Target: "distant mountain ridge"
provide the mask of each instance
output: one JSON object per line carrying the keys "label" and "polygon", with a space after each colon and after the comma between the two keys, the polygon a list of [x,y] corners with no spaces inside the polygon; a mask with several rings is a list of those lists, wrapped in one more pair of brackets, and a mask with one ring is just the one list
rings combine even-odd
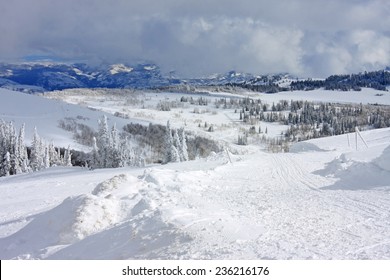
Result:
{"label": "distant mountain ridge", "polygon": [[148,63],[143,64],[129,65],[123,64],[103,65],[95,67],[86,64],[36,63],[10,64],[0,63],[0,87],[5,87],[17,90],[22,89],[33,92],[59,90],[70,88],[124,88],[151,89],[171,87],[179,85],[204,86],[219,86],[228,85],[232,86],[243,85],[263,85],[276,84],[289,75],[285,74],[256,76],[251,74],[232,71],[222,74],[216,74],[201,78],[194,78],[186,79],[176,77],[174,72],[163,75],[160,69],[157,65]]}
{"label": "distant mountain ridge", "polygon": [[[73,88],[127,88],[144,89],[173,88],[180,85],[201,86],[227,86],[244,88],[250,90],[269,93],[288,90],[308,90],[322,87],[333,90],[344,90],[357,89],[362,86],[386,90],[386,86],[390,85],[390,73],[388,69],[381,71],[379,76],[374,72],[352,75],[335,75],[323,80],[301,80],[291,77],[288,73],[269,75],[256,75],[232,71],[222,74],[216,74],[206,77],[185,79],[176,77],[174,72],[164,75],[156,64],[148,63],[142,63],[133,65],[119,64],[93,66],[82,63],[69,64],[59,63],[35,63],[10,64],[0,63],[0,87],[32,93]],[[326,82],[330,80],[334,83],[331,86]],[[366,77],[363,83],[362,77]],[[370,80],[366,81],[369,75]]]}
{"label": "distant mountain ridge", "polygon": [[40,87],[46,90],[58,90],[70,88],[95,88],[99,87],[114,88],[124,88],[128,87],[137,88],[142,88],[157,87],[170,84],[175,82],[161,76],[160,70],[156,65],[148,64],[142,64],[130,67],[123,64],[117,64],[104,66],[94,67],[84,64],[74,64],[70,65],[64,64],[59,64],[27,63],[25,64],[0,64],[0,86],[8,81],[22,85],[27,85]]}

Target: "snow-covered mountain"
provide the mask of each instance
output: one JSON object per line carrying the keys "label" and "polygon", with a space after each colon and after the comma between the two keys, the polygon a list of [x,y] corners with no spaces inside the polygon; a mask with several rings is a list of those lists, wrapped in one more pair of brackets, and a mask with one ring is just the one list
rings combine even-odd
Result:
{"label": "snow-covered mountain", "polygon": [[85,64],[71,64],[73,65],[50,63],[28,63],[26,64],[0,64],[0,78],[2,78],[0,85],[27,85],[40,87],[46,90],[57,90],[69,88],[96,88],[100,87],[115,88],[150,88],[163,86],[172,83],[166,78],[162,77],[158,66],[151,64],[140,64],[133,66],[128,66],[123,64],[107,65],[96,67],[89,66]]}
{"label": "snow-covered mountain", "polygon": [[321,88],[333,90],[356,90],[362,87],[369,87],[384,90],[390,85],[390,76],[388,72],[388,68],[381,71],[348,75],[334,75],[324,79],[299,79],[286,73],[263,75],[256,75],[248,73],[233,71],[215,74],[199,78],[194,77],[184,78],[176,75],[174,71],[163,73],[157,64],[149,63],[144,63],[131,65],[127,64],[103,64],[99,66],[93,66],[81,63],[72,64],[50,63],[36,63],[8,64],[0,63],[0,87],[31,93],[72,88],[113,88],[160,89],[169,87],[174,88],[179,85],[202,86],[231,86],[244,88],[259,92],[274,93],[291,89],[298,90],[311,90]]}
{"label": "snow-covered mountain", "polygon": [[45,90],[58,90],[70,88],[98,88],[102,87],[109,88],[155,88],[185,84],[197,86],[220,85],[265,85],[280,81],[288,76],[288,74],[256,76],[251,74],[232,71],[222,74],[216,74],[200,78],[193,78],[187,79],[176,77],[172,72],[164,75],[157,65],[148,63],[132,65],[120,64],[106,65],[102,65],[95,67],[83,64],[36,63],[12,64],[3,64],[0,64],[0,87],[29,92],[41,92]]}

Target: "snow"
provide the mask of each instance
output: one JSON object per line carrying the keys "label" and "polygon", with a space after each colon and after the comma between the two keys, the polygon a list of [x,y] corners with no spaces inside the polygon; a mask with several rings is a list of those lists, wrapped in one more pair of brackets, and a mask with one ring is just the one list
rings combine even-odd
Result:
{"label": "snow", "polygon": [[120,73],[128,73],[134,70],[132,69],[134,68],[128,67],[124,66],[126,65],[120,64],[114,64],[116,65],[112,65],[110,70],[110,74],[113,75]]}
{"label": "snow", "polygon": [[[58,100],[52,100],[39,96],[22,93],[0,88],[0,119],[14,123],[15,127],[19,128],[24,123],[26,126],[26,143],[30,143],[32,139],[34,127],[37,127],[38,133],[45,141],[52,142],[59,147],[66,147],[70,145],[72,149],[77,149],[86,150],[88,148],[76,143],[71,132],[68,132],[59,127],[59,121],[69,118],[77,121],[77,123],[84,124],[94,129],[97,129],[97,121],[104,113],[86,108],[62,102]],[[116,123],[119,128],[132,121],[110,115],[109,120],[110,124]]]}
{"label": "snow", "polygon": [[[390,128],[361,132],[369,147],[365,147],[360,137],[356,146],[355,134],[337,136],[300,142],[292,146],[289,153],[266,153],[254,144],[240,150],[231,143],[230,161],[227,152],[213,153],[208,158],[185,162],[162,165],[150,165],[144,168],[90,169],[74,167],[56,167],[34,173],[0,177],[0,259],[386,259],[390,259]],[[56,129],[56,122],[65,116],[88,116],[87,124],[96,125],[101,113],[80,106],[0,89],[1,99],[0,117],[40,128],[41,135],[49,135],[58,140],[71,141],[66,132]],[[168,112],[133,110],[129,113],[155,114],[155,122],[163,122],[180,112],[181,117],[172,118],[171,124],[178,126],[186,119],[188,129],[198,129],[189,108],[181,108]],[[351,93],[318,93],[297,92],[259,96],[268,100],[309,98],[341,102]],[[102,95],[81,97],[68,96],[76,102],[84,101],[101,109],[117,111],[120,107],[115,100],[98,101]],[[227,120],[233,123],[236,116],[231,112],[217,111],[217,114],[195,114],[196,118],[222,126]],[[375,92],[367,91],[364,96],[356,92],[357,102],[368,102],[381,99],[384,104],[390,104],[387,95],[376,97]],[[228,129],[217,131],[211,136],[215,139],[233,138],[239,127],[233,125]],[[179,95],[166,93],[163,98],[177,99]],[[121,119],[109,116],[119,124]],[[267,127],[277,133],[277,128]]]}
{"label": "snow", "polygon": [[[275,154],[260,152],[247,155],[231,155],[233,163],[228,163],[226,154],[215,155],[208,159],[137,169],[123,168],[91,171],[79,168],[57,168],[31,174],[0,178],[1,207],[0,246],[0,258],[43,259],[390,259],[390,200],[388,193],[390,186],[389,160],[390,154],[390,129],[380,129],[376,133],[362,132],[370,146],[356,151],[349,147],[345,138],[337,137],[309,141],[307,151],[297,153]],[[371,158],[359,158],[361,153],[376,155]]]}
{"label": "snow", "polygon": [[144,66],[144,69],[148,71],[151,71],[156,69],[156,66]]}
{"label": "snow", "polygon": [[73,70],[76,74],[77,75],[86,77],[90,79],[92,79],[96,78],[92,75],[87,74],[80,70],[80,69],[74,67],[72,68]]}

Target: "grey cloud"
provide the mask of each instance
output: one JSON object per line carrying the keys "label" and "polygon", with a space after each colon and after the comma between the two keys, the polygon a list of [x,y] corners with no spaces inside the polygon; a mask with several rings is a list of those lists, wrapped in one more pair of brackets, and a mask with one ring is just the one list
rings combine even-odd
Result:
{"label": "grey cloud", "polygon": [[129,62],[139,60],[155,61],[165,70],[177,70],[186,75],[201,75],[233,69],[258,73],[286,71],[299,75],[314,75],[323,76],[331,74],[376,69],[390,64],[389,50],[390,4],[389,0],[282,0],[278,1],[262,0],[244,0],[240,1],[224,0],[193,1],[171,0],[118,0],[114,1],[70,0],[16,0],[10,1],[0,0],[0,32],[2,36],[0,46],[0,60],[14,60],[30,54],[46,54],[64,59],[116,62]]}

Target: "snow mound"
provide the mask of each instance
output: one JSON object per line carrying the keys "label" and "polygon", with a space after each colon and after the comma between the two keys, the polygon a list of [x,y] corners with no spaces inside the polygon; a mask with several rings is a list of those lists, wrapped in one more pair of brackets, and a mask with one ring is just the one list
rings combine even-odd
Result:
{"label": "snow mound", "polygon": [[172,250],[183,251],[183,245],[191,241],[190,237],[176,228],[175,226],[163,220],[160,211],[157,210],[137,215],[131,218],[106,230],[91,236],[89,236],[82,240],[58,251],[48,257],[48,259],[73,259],[77,258],[84,259],[104,259],[102,260],[113,259],[117,260],[126,259],[168,259],[179,258],[180,256],[175,257],[170,254]]}
{"label": "snow mound", "polygon": [[155,184],[155,185],[159,185],[163,184],[160,178],[155,173],[155,172],[149,169],[147,169],[144,171],[144,175],[140,178],[143,180],[148,183]]}
{"label": "snow mound", "polygon": [[295,153],[307,152],[311,152],[315,151],[318,152],[323,151],[327,151],[325,150],[320,148],[316,145],[312,143],[306,142],[300,142],[293,144],[290,148],[290,152]]}
{"label": "snow mound", "polygon": [[131,197],[131,189],[120,193],[119,187],[129,187],[123,183],[128,181],[126,174],[119,174],[97,185],[91,194],[87,194],[74,198],[74,199],[82,201],[76,209],[63,209],[64,212],[73,212],[74,218],[72,222],[72,226],[67,231],[62,233],[62,238],[65,243],[72,243],[78,240],[81,240],[88,236],[107,229],[122,221],[130,215],[131,208],[138,202],[135,196]]}
{"label": "snow mound", "polygon": [[171,186],[177,183],[177,174],[178,172],[173,170],[155,169],[146,169],[143,176],[141,178],[148,186],[153,187],[156,189],[164,188],[168,186]]}
{"label": "snow mound", "polygon": [[[121,202],[119,200],[111,198],[104,198],[88,194],[74,199],[81,201],[80,205],[75,209],[71,209],[70,212],[74,212],[72,221],[71,222],[71,227],[61,233],[61,238],[64,243],[72,243],[76,241],[84,239],[85,237],[96,233],[106,229],[122,220],[127,214],[122,212]],[[69,211],[69,209],[64,209],[64,211]]]}
{"label": "snow mound", "polygon": [[380,168],[389,172],[390,172],[390,144],[383,152],[381,156],[373,160],[373,164],[377,165]]}
{"label": "snow mound", "polygon": [[[163,257],[166,249],[184,244],[191,240],[190,236],[178,228],[162,211],[166,207],[172,207],[166,203],[167,189],[177,178],[177,172],[171,170],[149,169],[140,178],[124,174],[118,174],[96,185],[91,193],[67,197],[57,207],[30,218],[31,222],[23,228],[10,236],[0,239],[0,258],[11,259],[72,259],[77,258],[100,259],[111,259],[146,258]],[[167,252],[166,258],[173,258]],[[177,247],[175,251],[181,251]]]}
{"label": "snow mound", "polygon": [[[26,226],[14,234],[10,236],[0,240],[0,251],[2,252],[1,257],[11,259],[24,255],[27,257],[32,255],[38,258],[45,254],[45,248],[56,245],[62,245],[66,244],[66,240],[63,237],[67,236],[72,228],[76,215],[77,210],[81,207],[84,202],[84,196],[77,196],[79,197],[67,198],[60,205],[48,211],[38,215]],[[27,255],[26,252],[30,252]]]}
{"label": "snow mound", "polygon": [[96,187],[92,192],[93,195],[100,196],[105,196],[107,195],[114,190],[118,188],[118,184],[125,182],[127,180],[127,176],[124,174],[119,174],[121,175],[114,176],[114,177],[99,184]]}
{"label": "snow mound", "polygon": [[[164,207],[168,207],[165,201],[167,186],[175,180],[175,172],[168,170],[149,169],[136,180],[140,187],[134,193],[122,191],[117,187],[127,177],[123,174],[112,178],[98,185],[93,192],[98,195],[89,195],[81,204],[76,213],[76,220],[70,232],[69,246],[56,252],[48,257],[52,259],[69,259],[87,254],[93,259],[129,259],[162,258],[166,253],[166,258],[173,258],[168,249],[179,251],[181,246],[191,241],[191,237],[183,231],[163,213]],[[115,199],[115,195],[101,196],[113,189],[120,199]]]}
{"label": "snow mound", "polygon": [[[335,159],[328,163],[324,169],[315,172],[316,174],[327,177],[332,177],[339,180],[330,186],[322,187],[326,189],[362,190],[365,190],[379,188],[390,188],[390,145],[385,149],[384,149],[380,156],[368,161],[367,160],[363,161],[359,158],[359,152],[344,153]],[[363,154],[371,153],[375,154],[379,151],[378,147],[375,147],[364,152]]]}
{"label": "snow mound", "polygon": [[[87,237],[108,229],[130,216],[132,208],[137,204],[140,198],[131,194],[131,188],[128,190],[120,190],[119,185],[126,188],[127,176],[124,174],[120,174],[109,179],[97,185],[91,194],[85,194],[69,197],[56,207],[50,210],[38,215],[26,226],[14,234],[6,238],[0,239],[0,251],[3,252],[2,257],[9,258],[19,257],[27,252],[29,256],[34,256],[39,258],[43,258],[45,254],[46,248],[56,245],[67,245],[75,243]],[[19,246],[25,243],[29,244],[26,246]],[[23,251],[18,251],[18,248],[23,248]]]}

